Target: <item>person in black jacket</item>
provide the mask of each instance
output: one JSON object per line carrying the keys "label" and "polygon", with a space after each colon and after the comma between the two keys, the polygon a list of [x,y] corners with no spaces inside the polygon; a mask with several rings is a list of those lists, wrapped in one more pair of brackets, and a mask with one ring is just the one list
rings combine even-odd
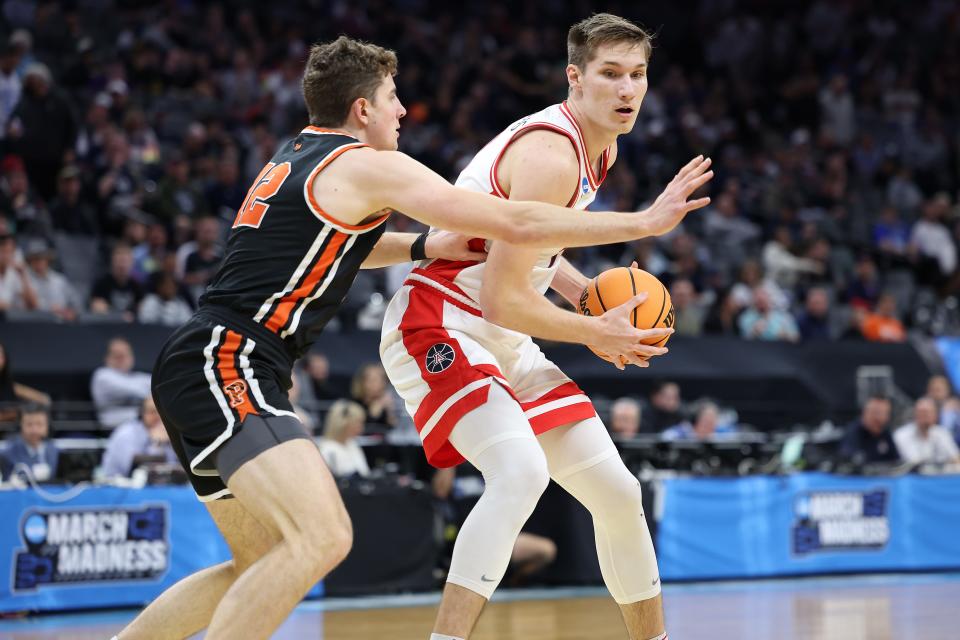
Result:
{"label": "person in black jacket", "polygon": [[882,396],[874,396],[869,398],[863,407],[861,417],[849,426],[840,447],[840,457],[855,463],[899,462],[900,458],[890,430],[891,418],[891,400]]}

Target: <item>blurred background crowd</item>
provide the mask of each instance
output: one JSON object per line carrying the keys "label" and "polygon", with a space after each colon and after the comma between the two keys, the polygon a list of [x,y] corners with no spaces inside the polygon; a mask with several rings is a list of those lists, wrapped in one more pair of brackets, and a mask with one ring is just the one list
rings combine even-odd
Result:
{"label": "blurred background crowd", "polygon": [[[280,143],[307,124],[299,85],[309,44],[345,33],[396,49],[400,60],[399,93],[408,110],[401,132],[401,148],[451,180],[480,147],[516,118],[565,98],[566,28],[592,11],[588,2],[549,0],[518,5],[422,0],[348,2],[320,0],[278,3],[105,0],[7,0],[0,15],[0,308],[9,322],[133,322],[178,325],[188,318],[220,261],[227,232],[252,180]],[[631,3],[612,1],[604,9],[637,19],[657,33],[646,96],[634,132],[620,138],[618,161],[593,207],[633,211],[651,202],[681,165],[699,152],[714,157],[713,203],[664,237],[565,253],[587,275],[635,260],[670,287],[680,336],[722,335],[770,341],[840,340],[905,341],[911,336],[960,334],[958,251],[960,235],[960,6],[952,2],[703,0],[645,6],[640,16]],[[301,361],[297,387],[306,420],[319,433],[329,429],[328,459],[350,471],[360,464],[351,440],[361,433],[407,433],[412,429],[377,364],[359,369],[352,389],[331,387],[323,354]],[[114,339],[90,385],[98,422],[125,457],[105,456],[103,465],[128,474],[127,457],[169,455],[148,398],[147,374],[134,374],[130,344]],[[624,440],[648,433],[672,441],[736,432],[736,414],[705,399],[684,403],[678,385],[662,381],[649,397],[614,400],[602,412]],[[946,378],[939,377],[902,420],[871,401],[842,443],[871,457],[916,457],[906,436],[894,443],[891,427],[941,425],[950,438],[937,438],[945,460],[955,459],[960,409]],[[377,329],[385,304],[409,266],[361,273],[333,330]],[[30,456],[47,455],[28,439],[30,416],[50,401],[44,392],[13,383],[5,363],[0,400],[31,402],[18,421]],[[413,228],[402,216],[392,217],[394,228]]]}

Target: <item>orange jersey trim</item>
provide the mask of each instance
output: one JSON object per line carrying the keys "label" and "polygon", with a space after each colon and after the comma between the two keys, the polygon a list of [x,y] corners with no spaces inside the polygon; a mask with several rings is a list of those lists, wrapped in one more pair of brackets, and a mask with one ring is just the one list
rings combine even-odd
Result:
{"label": "orange jersey trim", "polygon": [[233,383],[241,381],[242,392],[238,395],[233,395],[229,397],[236,397],[240,402],[230,402],[230,408],[238,414],[239,421],[242,422],[248,414],[257,414],[257,411],[250,401],[246,389],[246,385],[235,365],[235,356],[243,340],[241,335],[228,329],[223,343],[217,352],[217,367],[221,376],[223,387],[228,387]]}
{"label": "orange jersey trim", "polygon": [[276,309],[265,322],[265,327],[278,334],[287,324],[291,314],[301,301],[308,297],[327,273],[330,266],[334,261],[339,250],[347,239],[347,235],[336,231],[331,231],[334,235],[329,241],[327,246],[300,286],[280,299]]}
{"label": "orange jersey trim", "polygon": [[326,168],[332,161],[347,151],[359,148],[370,147],[366,143],[350,143],[337,148],[327,156],[312,170],[304,184],[304,194],[311,211],[321,220],[346,233],[355,233],[367,231],[380,225],[389,217],[388,213],[366,224],[356,225],[343,222],[333,217],[322,208],[316,200],[313,194],[313,183],[322,170]]}

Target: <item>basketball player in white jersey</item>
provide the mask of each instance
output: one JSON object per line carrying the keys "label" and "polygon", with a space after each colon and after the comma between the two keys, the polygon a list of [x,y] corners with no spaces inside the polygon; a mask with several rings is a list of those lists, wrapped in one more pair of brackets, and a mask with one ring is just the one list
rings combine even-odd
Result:
{"label": "basketball player in white jersey", "polygon": [[[386,370],[414,418],[430,463],[443,468],[468,460],[483,473],[487,488],[459,533],[432,640],[465,640],[505,572],[515,540],[551,477],[589,509],[594,519],[598,555],[605,583],[621,609],[631,640],[665,639],[657,562],[642,508],[640,483],[626,468],[587,396],[542,354],[530,337],[593,345],[595,329],[590,318],[560,309],[543,296],[551,287],[575,305],[588,280],[559,255],[561,249],[543,250],[475,239],[472,248],[490,250],[486,263],[437,260],[421,262],[392,300],[384,322],[381,353]],[[542,201],[579,209],[587,208],[616,158],[616,137],[631,130],[647,88],[650,36],[631,21],[601,13],[571,27],[568,39],[569,99],[515,122],[479,152],[461,174],[456,185],[505,198]],[[691,193],[711,179],[710,159],[697,158],[680,172],[696,174]],[[637,352],[646,357],[663,354],[667,349],[647,347]],[[648,337],[666,336],[671,330],[647,330]],[[646,367],[647,361],[633,356],[630,362]]]}

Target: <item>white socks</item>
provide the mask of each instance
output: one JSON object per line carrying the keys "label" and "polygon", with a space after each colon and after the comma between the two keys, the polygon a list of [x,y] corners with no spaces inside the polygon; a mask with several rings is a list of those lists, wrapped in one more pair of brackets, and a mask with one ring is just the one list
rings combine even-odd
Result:
{"label": "white socks", "polygon": [[429,640],[465,640],[462,638],[456,637],[442,634],[432,633]]}

